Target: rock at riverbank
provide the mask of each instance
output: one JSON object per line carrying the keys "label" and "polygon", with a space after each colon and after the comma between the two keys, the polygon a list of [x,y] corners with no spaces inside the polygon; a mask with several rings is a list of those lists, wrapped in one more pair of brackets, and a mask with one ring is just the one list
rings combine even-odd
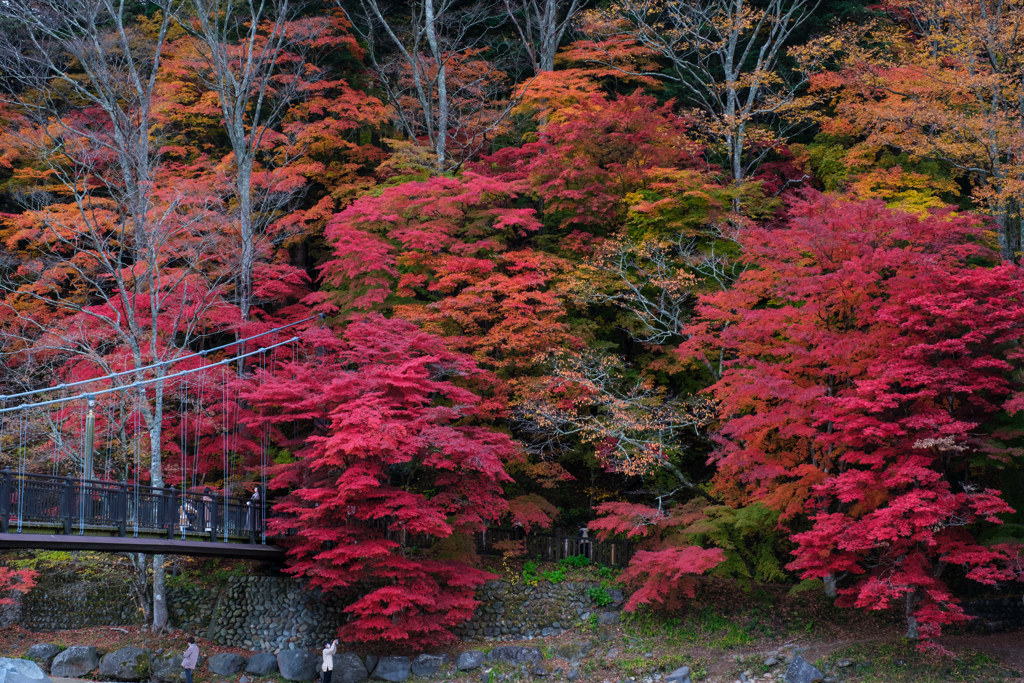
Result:
{"label": "rock at riverbank", "polygon": [[34,661],[23,659],[0,658],[0,683],[51,683],[50,679]]}
{"label": "rock at riverbank", "polygon": [[151,654],[149,650],[136,647],[125,647],[105,655],[100,662],[99,673],[102,678],[118,681],[141,681],[146,680],[150,677],[151,665]]}
{"label": "rock at riverbank", "polygon": [[68,678],[80,678],[97,669],[100,663],[97,648],[89,646],[71,646],[57,655],[51,665],[50,675],[55,677]]}

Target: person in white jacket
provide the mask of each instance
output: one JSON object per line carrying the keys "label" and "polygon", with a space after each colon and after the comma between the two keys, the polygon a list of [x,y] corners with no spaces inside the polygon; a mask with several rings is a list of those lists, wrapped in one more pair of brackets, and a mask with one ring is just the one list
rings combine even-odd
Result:
{"label": "person in white jacket", "polygon": [[331,683],[331,679],[333,668],[333,655],[337,652],[338,640],[336,639],[331,643],[325,643],[323,648],[322,683]]}

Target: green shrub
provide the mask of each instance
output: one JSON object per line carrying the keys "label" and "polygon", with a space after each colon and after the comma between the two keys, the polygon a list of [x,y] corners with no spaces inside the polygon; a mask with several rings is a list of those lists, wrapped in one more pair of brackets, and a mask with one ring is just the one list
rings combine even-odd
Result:
{"label": "green shrub", "polygon": [[585,556],[581,555],[566,557],[559,561],[561,565],[572,568],[585,568],[591,564],[590,560]]}
{"label": "green shrub", "polygon": [[595,605],[603,607],[612,604],[613,600],[608,591],[602,587],[593,587],[588,590],[588,595],[590,599]]}
{"label": "green shrub", "polygon": [[554,584],[560,583],[566,579],[566,572],[564,567],[560,567],[554,570],[543,572],[543,577]]}

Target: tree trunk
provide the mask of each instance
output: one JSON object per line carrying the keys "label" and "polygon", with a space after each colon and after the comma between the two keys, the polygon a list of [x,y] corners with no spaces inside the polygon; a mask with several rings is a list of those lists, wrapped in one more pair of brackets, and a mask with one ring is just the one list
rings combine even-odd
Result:
{"label": "tree trunk", "polygon": [[554,62],[559,42],[558,19],[558,2],[554,0],[546,0],[543,13],[538,18],[538,32],[540,39],[539,53],[538,58],[540,72],[554,71]]}
{"label": "tree trunk", "polygon": [[[154,385],[154,399],[153,422],[149,429],[151,453],[151,486],[158,488],[163,488],[161,439],[163,404],[163,382],[162,378],[165,373],[163,366],[157,366],[155,372],[160,379]],[[153,610],[152,633],[161,633],[169,629],[169,620],[165,597],[165,580],[164,555],[153,555]]]}
{"label": "tree trunk", "polygon": [[170,630],[169,617],[166,598],[164,555],[153,555],[153,613],[152,632],[156,634]]}
{"label": "tree trunk", "polygon": [[833,573],[829,573],[823,580],[826,597],[833,599],[837,598],[837,576]]}
{"label": "tree trunk", "polygon": [[435,144],[435,150],[439,172],[444,172],[446,160],[446,142],[449,114],[449,104],[447,95],[446,72],[444,62],[444,55],[440,49],[435,26],[436,20],[433,0],[425,0],[424,4],[426,33],[427,38],[437,69],[437,95],[438,114]]}
{"label": "tree trunk", "polygon": [[239,275],[239,287],[238,298],[241,317],[243,321],[249,321],[253,292],[253,274],[255,262],[255,238],[252,219],[252,203],[250,187],[251,179],[251,161],[239,163],[236,188],[239,198],[240,214],[239,218],[241,246],[241,259]]}
{"label": "tree trunk", "polygon": [[914,614],[916,610],[917,606],[920,601],[920,596],[917,590],[908,593],[906,597],[906,605],[905,609],[907,621],[907,629],[906,638],[910,640],[917,640],[920,638],[918,622]]}
{"label": "tree trunk", "polygon": [[148,563],[145,553],[130,553],[129,557],[132,563],[134,572],[131,582],[132,592],[136,602],[142,611],[144,623],[149,623],[152,615],[152,610],[149,592]]}

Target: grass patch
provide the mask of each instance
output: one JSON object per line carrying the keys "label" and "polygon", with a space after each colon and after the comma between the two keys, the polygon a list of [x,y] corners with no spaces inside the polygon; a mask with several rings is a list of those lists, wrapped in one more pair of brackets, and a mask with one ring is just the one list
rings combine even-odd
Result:
{"label": "grass patch", "polygon": [[628,616],[624,623],[627,633],[637,638],[645,640],[659,640],[664,646],[677,647],[699,644],[725,650],[752,645],[765,635],[770,635],[770,630],[761,624],[757,609],[738,615],[728,615],[717,612],[710,607],[705,607],[684,617],[666,617],[650,613],[638,613]]}
{"label": "grass patch", "polygon": [[913,642],[906,641],[897,643],[872,643],[860,644],[839,650],[816,662],[818,668],[832,668],[843,659],[852,661],[853,665],[839,670],[845,683],[942,683],[965,682],[991,683],[1004,682],[1009,678],[1019,676],[1019,672],[1010,671],[988,654],[972,651],[959,653],[955,656],[945,656],[932,652],[919,652]]}

